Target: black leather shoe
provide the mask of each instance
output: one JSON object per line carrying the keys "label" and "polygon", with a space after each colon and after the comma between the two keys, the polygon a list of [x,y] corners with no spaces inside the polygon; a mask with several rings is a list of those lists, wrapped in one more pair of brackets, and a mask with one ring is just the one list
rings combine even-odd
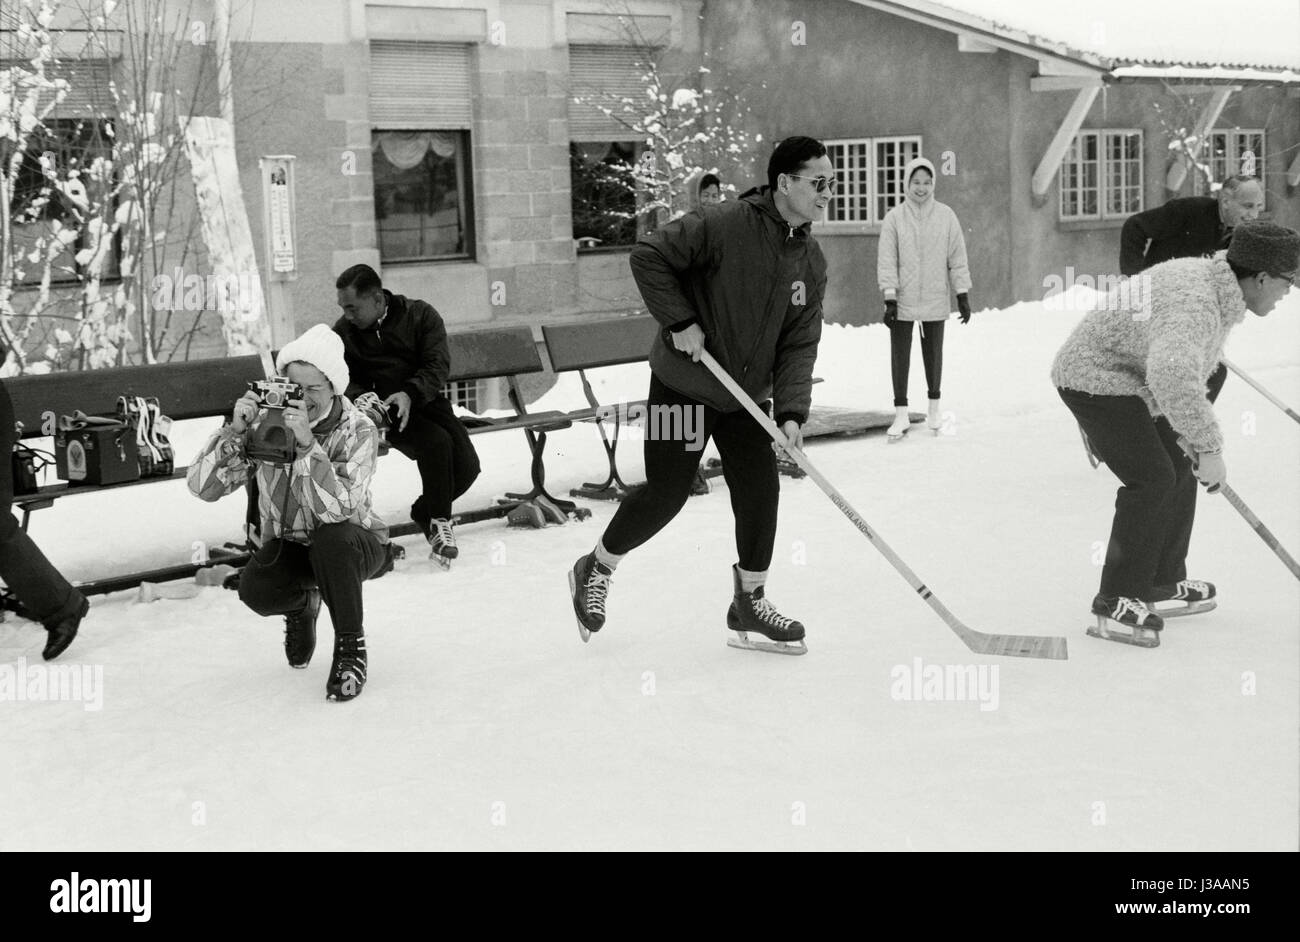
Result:
{"label": "black leather shoe", "polygon": [[56,658],[66,650],[77,636],[80,623],[87,613],[89,608],[89,601],[84,599],[76,614],[45,626],[48,633],[47,643],[42,653],[43,659],[48,661]]}

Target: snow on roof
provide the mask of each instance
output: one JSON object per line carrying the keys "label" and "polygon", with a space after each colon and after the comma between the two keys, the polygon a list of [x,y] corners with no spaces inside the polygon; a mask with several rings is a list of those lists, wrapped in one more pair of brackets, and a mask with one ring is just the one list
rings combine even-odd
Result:
{"label": "snow on roof", "polygon": [[1174,65],[1265,70],[1300,70],[1300,4],[1293,0],[1256,0],[1238,11],[1217,0],[1096,0],[1070,4],[1047,3],[1036,0],[894,0],[899,6],[968,23],[975,18],[988,31],[1008,39],[1030,42],[1051,52],[1112,67]]}
{"label": "snow on roof", "polygon": [[1272,84],[1300,84],[1300,72],[1293,70],[1269,71],[1248,67],[1226,67],[1216,66],[1208,67],[1176,65],[1172,66],[1157,66],[1135,65],[1115,68],[1110,72],[1116,79],[1156,79],[1186,81],[1221,82],[1264,82]]}

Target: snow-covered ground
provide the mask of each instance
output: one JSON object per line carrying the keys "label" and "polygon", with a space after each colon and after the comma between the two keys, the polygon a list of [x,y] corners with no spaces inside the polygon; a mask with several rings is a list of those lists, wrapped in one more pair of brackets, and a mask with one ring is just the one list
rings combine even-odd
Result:
{"label": "snow-covered ground", "polygon": [[[1217,582],[1223,599],[1217,612],[1169,623],[1160,649],[1141,650],[1084,637],[1116,485],[1108,471],[1088,468],[1074,423],[1047,379],[1051,357],[1080,314],[1024,304],[949,326],[944,387],[948,434],[887,445],[880,434],[810,442],[808,456],[959,618],[980,631],[1068,635],[1068,662],[974,657],[810,481],[783,481],[781,523],[768,593],[781,610],[807,623],[810,653],[800,659],[734,650],[723,644],[734,549],[726,486],[690,501],[673,524],[619,567],[607,629],[582,645],[571,615],[565,571],[596,539],[615,507],[592,502],[593,520],[533,532],[491,522],[460,528],[461,557],[449,574],[435,573],[415,537],[399,570],[366,587],[371,678],[360,700],[342,705],[323,700],[330,645],[328,616],[312,667],[294,672],[283,661],[280,620],[255,617],[228,591],[203,587],[196,598],[139,603],[135,591],[97,598],[75,644],[59,662],[103,674],[96,703],[0,700],[0,849],[862,848],[867,849],[1295,849],[1297,838],[1299,585],[1225,500],[1201,495],[1190,574]],[[34,516],[33,535],[73,578],[189,559],[195,544],[235,537],[243,501],[203,505],[176,482],[65,501]],[[1300,428],[1234,376],[1220,398],[1230,482],[1292,552],[1300,551]],[[879,328],[826,328],[817,369],[819,404],[886,409],[890,401],[886,333]],[[1300,405],[1300,292],[1280,309],[1235,330],[1228,355],[1289,404]],[[476,437],[486,472],[458,507],[480,505],[528,479],[522,434]],[[552,435],[546,469],[554,493],[600,476],[604,455],[591,425]],[[901,676],[968,665],[983,668],[983,702],[905,700]],[[401,522],[417,482],[414,465],[397,455],[382,461],[374,489],[380,513]],[[14,618],[0,626],[0,672],[40,664],[41,629]],[[604,370],[600,390],[644,394],[645,366]],[[566,377],[539,406],[579,405],[580,389]],[[192,455],[210,422],[177,431],[180,456]],[[630,447],[622,467],[639,480],[640,455]],[[911,390],[924,404],[919,356]]]}

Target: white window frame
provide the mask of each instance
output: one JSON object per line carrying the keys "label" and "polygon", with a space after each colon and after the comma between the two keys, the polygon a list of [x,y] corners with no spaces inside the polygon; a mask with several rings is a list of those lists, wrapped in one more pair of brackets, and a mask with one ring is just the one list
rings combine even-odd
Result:
{"label": "white window frame", "polygon": [[487,385],[485,381],[481,380],[458,380],[449,382],[442,388],[442,393],[454,407],[458,405],[475,414],[480,414],[487,406]]}
{"label": "white window frame", "polygon": [[[1141,128],[1106,128],[1081,130],[1076,135],[1062,160],[1058,175],[1058,221],[1063,222],[1122,220],[1143,210],[1145,202],[1144,183],[1144,134]],[[1111,192],[1108,144],[1114,137],[1137,136],[1138,154],[1135,163],[1137,170],[1137,207],[1127,211],[1113,212],[1109,210]],[[1066,186],[1072,165],[1081,168],[1086,165],[1079,156],[1083,142],[1087,137],[1096,141],[1096,172],[1095,185],[1091,187],[1081,184],[1077,187]],[[1092,213],[1068,213],[1066,209],[1067,194],[1076,191],[1081,195],[1090,190],[1096,190],[1096,211]],[[1121,189],[1132,185],[1127,177],[1121,184]]]}
{"label": "white window frame", "polygon": [[[882,208],[881,201],[887,195],[880,193],[879,180],[878,152],[880,145],[915,144],[918,157],[923,153],[923,137],[919,134],[864,138],[832,139],[824,141],[832,160],[839,186],[819,223],[831,230],[880,225],[888,208]],[[851,168],[852,175],[843,163],[843,155],[850,148],[858,148],[860,152],[858,165]],[[845,208],[846,218],[829,219],[831,205]],[[889,194],[901,200],[902,192],[901,188],[895,193]],[[865,204],[865,212],[857,208],[858,203]]]}
{"label": "white window frame", "polygon": [[[1103,185],[1099,194],[1103,200],[1099,203],[1103,219],[1124,219],[1144,209],[1144,136],[1141,129],[1105,129],[1102,133],[1101,162],[1099,183]],[[1132,160],[1132,165],[1136,167],[1136,181],[1137,203],[1136,208],[1127,211],[1111,212],[1109,208],[1112,192],[1110,176],[1109,149],[1111,141],[1115,138],[1121,138],[1135,136],[1137,140],[1137,154]],[[1118,187],[1121,191],[1134,188],[1134,181],[1130,179],[1127,173],[1122,171],[1121,181]],[[1126,157],[1120,167],[1127,167],[1130,162]]]}
{"label": "white window frame", "polygon": [[[1261,145],[1260,153],[1256,155],[1254,175],[1265,190],[1265,206],[1267,210],[1267,191],[1265,175],[1265,166],[1268,150],[1267,131],[1262,128],[1231,128],[1211,130],[1208,135],[1209,151],[1201,155],[1201,161],[1209,164],[1214,182],[1220,184],[1228,177],[1241,172],[1241,156],[1248,148],[1246,143],[1250,137],[1259,136]],[[1197,195],[1207,195],[1209,188],[1199,173],[1195,177],[1193,192]],[[1222,162],[1217,162],[1215,157],[1216,139],[1223,140],[1224,158]]]}

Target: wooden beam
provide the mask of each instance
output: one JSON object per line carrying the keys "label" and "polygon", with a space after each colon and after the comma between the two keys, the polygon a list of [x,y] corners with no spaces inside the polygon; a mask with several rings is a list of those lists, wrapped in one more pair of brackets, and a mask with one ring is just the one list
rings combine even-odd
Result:
{"label": "wooden beam", "polygon": [[1038,92],[1046,92],[1087,88],[1101,88],[1103,83],[1099,75],[1087,76],[1080,75],[1078,76],[1033,76],[1030,80],[1031,91]]}
{"label": "wooden beam", "polygon": [[1074,64],[1055,59],[1038,59],[1037,64],[1037,74],[1041,76],[1099,76],[1104,73],[1103,69]]}
{"label": "wooden beam", "polygon": [[1032,178],[1032,193],[1038,197],[1045,196],[1067,150],[1078,131],[1100,89],[1099,87],[1079,89],[1070,108],[1045,152]]}
{"label": "wooden beam", "polygon": [[[1206,137],[1217,121],[1233,91],[1233,87],[1229,86],[1215,90],[1203,108],[1195,126],[1193,132],[1198,142],[1196,155],[1199,156]],[[1172,191],[1177,191],[1182,187],[1191,164],[1187,155],[1180,153],[1167,173],[1166,188]]]}
{"label": "wooden beam", "polygon": [[981,40],[969,34],[959,33],[957,37],[959,51],[973,53],[994,53],[998,51],[997,47],[987,42]]}

